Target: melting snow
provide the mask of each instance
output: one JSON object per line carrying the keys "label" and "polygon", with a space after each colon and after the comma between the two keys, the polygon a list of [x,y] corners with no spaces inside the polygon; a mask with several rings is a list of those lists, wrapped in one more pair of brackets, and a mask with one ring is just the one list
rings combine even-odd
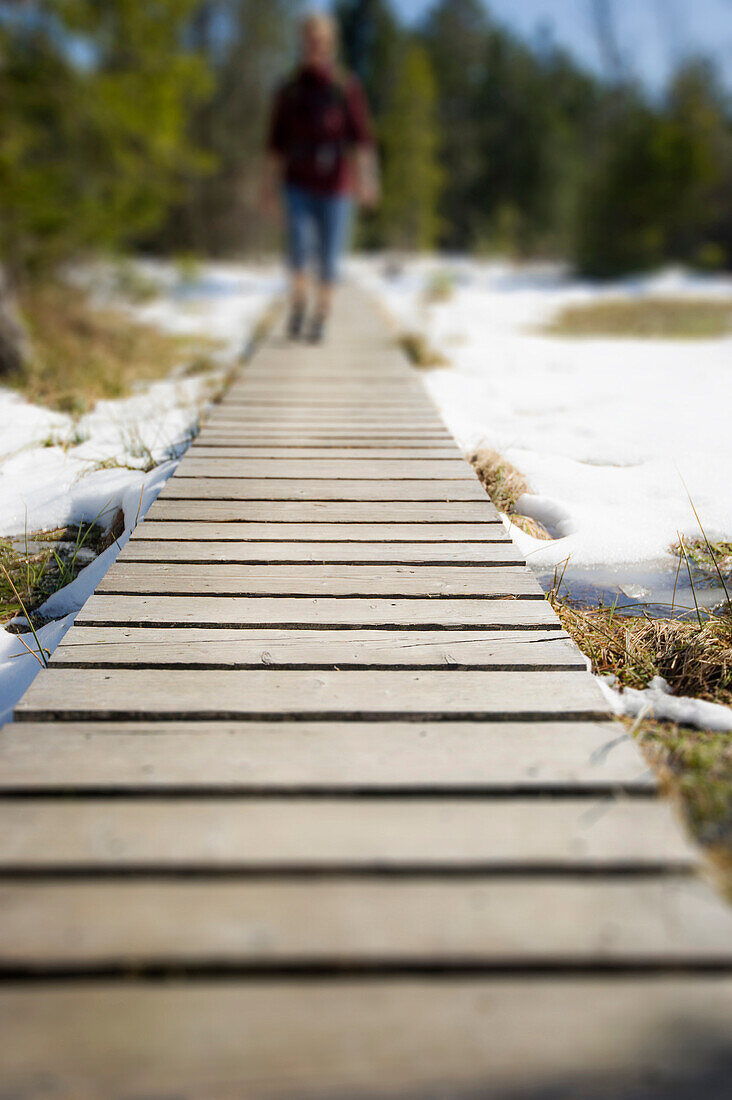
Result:
{"label": "melting snow", "polygon": [[[212,374],[188,378],[171,378],[154,383],[124,399],[99,402],[89,414],[77,419],[28,403],[11,391],[0,388],[0,419],[5,426],[0,447],[0,536],[14,535],[96,519],[110,522],[121,507],[126,528],[119,540],[82,571],[73,583],[53,595],[39,610],[44,617],[56,618],[38,631],[42,646],[51,653],[128,538],[137,520],[144,515],[177,463],[166,460],[183,452],[207,399]],[[220,354],[222,371],[246,345],[256,322],[282,284],[277,269],[217,264],[204,266],[197,280],[180,288],[174,266],[152,262],[139,265],[143,273],[160,284],[161,296],[141,307],[113,303],[136,318],[171,332],[199,334],[224,341]],[[13,708],[41,666],[22,643],[35,647],[32,634],[17,635],[4,630],[0,630],[0,725],[10,717]],[[94,277],[95,293],[106,305],[109,301],[102,268]],[[148,475],[141,470],[152,461],[160,464]],[[89,282],[89,272],[74,273],[79,282]]]}

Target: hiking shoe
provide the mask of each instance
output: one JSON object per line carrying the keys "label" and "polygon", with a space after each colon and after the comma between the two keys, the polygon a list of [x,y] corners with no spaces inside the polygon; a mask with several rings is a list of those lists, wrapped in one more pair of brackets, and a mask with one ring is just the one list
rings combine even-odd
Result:
{"label": "hiking shoe", "polygon": [[322,316],[317,316],[312,319],[308,334],[308,339],[310,343],[315,344],[321,343],[323,341],[325,333],[325,318]]}
{"label": "hiking shoe", "polygon": [[296,305],[292,307],[289,317],[287,328],[287,334],[289,338],[295,340],[301,337],[303,329],[305,317],[305,312],[304,307]]}

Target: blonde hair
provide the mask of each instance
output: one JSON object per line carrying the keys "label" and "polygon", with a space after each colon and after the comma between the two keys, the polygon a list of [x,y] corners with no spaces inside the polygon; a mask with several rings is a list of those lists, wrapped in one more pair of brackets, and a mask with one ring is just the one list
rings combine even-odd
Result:
{"label": "blonde hair", "polygon": [[302,36],[312,29],[318,29],[327,31],[332,41],[334,47],[337,47],[339,42],[339,28],[337,20],[327,12],[319,11],[311,11],[303,16],[300,25],[300,31]]}

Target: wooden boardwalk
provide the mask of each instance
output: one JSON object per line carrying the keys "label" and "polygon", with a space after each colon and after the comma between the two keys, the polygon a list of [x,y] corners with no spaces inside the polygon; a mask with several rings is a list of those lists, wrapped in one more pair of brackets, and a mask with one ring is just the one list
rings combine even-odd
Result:
{"label": "wooden boardwalk", "polygon": [[273,338],[244,370],[202,432],[0,737],[0,1097],[4,1100],[339,1100],[357,1098],[713,1098],[727,1096],[732,1046],[732,922],[729,911],[696,876],[696,857],[633,743],[607,716],[600,693],[411,369],[393,345],[377,311],[359,292],[346,290],[325,348],[292,348]]}

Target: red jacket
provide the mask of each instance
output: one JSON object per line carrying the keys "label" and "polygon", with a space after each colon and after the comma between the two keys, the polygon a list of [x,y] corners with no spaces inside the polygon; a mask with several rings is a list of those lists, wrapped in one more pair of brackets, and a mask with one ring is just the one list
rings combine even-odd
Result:
{"label": "red jacket", "polygon": [[351,154],[355,146],[371,146],[375,142],[368,104],[360,82],[352,75],[341,76],[334,72],[304,66],[278,90],[274,99],[267,145],[268,150],[283,159],[285,182],[325,195],[345,193],[352,188]]}

